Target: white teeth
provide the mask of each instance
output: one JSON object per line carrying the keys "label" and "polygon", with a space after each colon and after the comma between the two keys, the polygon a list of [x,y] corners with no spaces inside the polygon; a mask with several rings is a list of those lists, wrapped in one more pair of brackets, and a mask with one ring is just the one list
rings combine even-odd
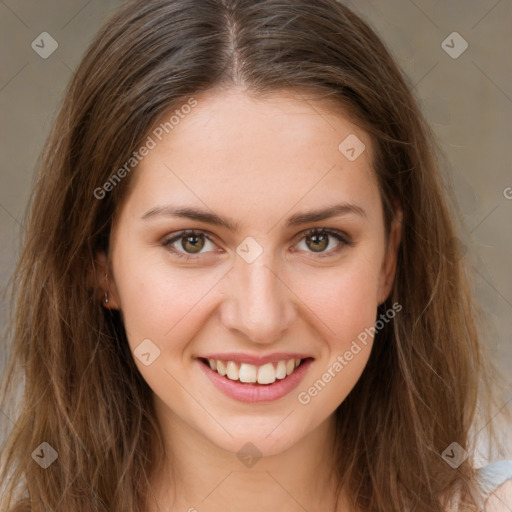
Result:
{"label": "white teeth", "polygon": [[231,380],[235,380],[235,381],[239,379],[239,369],[236,363],[232,361],[228,361],[227,364],[227,377]]}
{"label": "white teeth", "polygon": [[258,375],[257,379],[259,384],[270,384],[276,381],[276,372],[274,368],[273,363],[267,363],[258,368]]}
{"label": "white teeth", "polygon": [[242,363],[240,366],[239,377],[239,381],[247,383],[256,383],[257,367],[250,364]]}
{"label": "white teeth", "polygon": [[221,376],[225,376],[227,372],[226,366],[224,361],[216,360],[217,366],[216,370]]}
{"label": "white teeth", "polygon": [[213,370],[218,372],[221,376],[225,376],[231,380],[246,383],[273,384],[278,379],[282,380],[292,373],[300,365],[301,359],[297,359],[281,360],[280,361],[267,363],[259,367],[255,365],[247,363],[237,363],[233,361],[225,361],[212,359],[208,359],[209,366]]}
{"label": "white teeth", "polygon": [[287,376],[286,367],[286,362],[284,361],[279,361],[277,365],[276,372],[276,378],[279,379],[283,379]]}

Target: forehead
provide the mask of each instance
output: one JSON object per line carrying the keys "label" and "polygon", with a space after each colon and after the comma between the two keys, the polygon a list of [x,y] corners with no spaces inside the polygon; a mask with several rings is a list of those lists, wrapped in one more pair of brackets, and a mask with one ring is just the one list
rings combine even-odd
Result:
{"label": "forehead", "polygon": [[149,136],[154,140],[153,147],[133,171],[134,184],[127,202],[138,211],[169,202],[192,205],[202,205],[216,211],[229,207],[264,217],[268,214],[286,211],[298,204],[317,207],[319,203],[335,203],[343,199],[352,201],[356,199],[369,203],[374,202],[379,193],[371,166],[372,147],[370,137],[347,117],[336,111],[327,103],[312,99],[305,94],[283,91],[263,98],[250,95],[240,89],[210,91],[194,96],[195,106],[181,110],[179,106],[166,113],[154,126]]}

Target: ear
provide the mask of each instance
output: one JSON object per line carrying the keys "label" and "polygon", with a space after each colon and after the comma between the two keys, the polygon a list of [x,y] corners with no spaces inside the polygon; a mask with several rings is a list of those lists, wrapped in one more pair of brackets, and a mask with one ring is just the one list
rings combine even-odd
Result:
{"label": "ear", "polygon": [[[97,298],[106,309],[113,309],[118,310],[120,309],[117,289],[113,273],[110,267],[107,256],[103,251],[96,254],[95,262],[94,277],[96,293]],[[106,297],[109,302],[104,302]]]}
{"label": "ear", "polygon": [[389,296],[391,292],[395,276],[397,263],[398,250],[400,245],[402,233],[402,226],[403,212],[399,205],[395,201],[395,215],[391,224],[386,251],[379,278],[378,297],[378,305],[382,304]]}

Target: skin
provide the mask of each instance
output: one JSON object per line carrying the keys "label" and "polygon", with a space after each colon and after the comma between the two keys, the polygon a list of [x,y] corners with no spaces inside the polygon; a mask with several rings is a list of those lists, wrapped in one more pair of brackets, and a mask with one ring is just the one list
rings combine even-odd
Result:
{"label": "skin", "polygon": [[[395,219],[387,239],[380,195],[370,163],[372,148],[369,136],[347,118],[328,110],[327,106],[284,91],[263,100],[250,96],[240,88],[207,92],[196,96],[198,104],[142,161],[134,172],[131,190],[113,226],[107,282],[107,255],[99,254],[97,275],[101,293],[108,292],[110,308],[121,309],[131,350],[148,338],[160,349],[160,355],[147,367],[135,356],[134,361],[153,392],[153,400],[168,452],[166,470],[150,476],[155,499],[147,510],[255,511],[276,509],[281,511],[334,510],[334,493],[332,449],[335,410],[355,385],[367,362],[373,339],[305,406],[298,402],[297,394],[308,389],[345,352],[361,332],[375,324],[378,306],[389,296],[395,273],[397,248],[400,242],[400,221]],[[315,358],[298,388],[277,401],[247,404],[229,398],[215,388],[200,370],[197,357],[216,351],[263,355],[273,352],[303,352]],[[227,217],[240,225],[238,232],[196,220],[161,215],[142,220],[145,211],[168,204],[195,207]],[[212,237],[189,262],[177,256],[164,244],[165,239],[185,229],[203,230]],[[291,215],[345,202],[357,203],[366,215],[352,213],[288,228],[284,222]],[[329,234],[329,245],[316,253],[312,239],[303,233],[312,227],[339,230],[348,235],[353,244],[347,246]],[[337,148],[349,134],[355,134],[367,147],[355,161],[349,161]],[[254,238],[264,251],[254,262],[248,264],[235,250],[249,236]],[[255,445],[263,457],[249,469],[235,455],[248,441]],[[187,255],[180,238],[172,246]],[[339,504],[349,510],[342,493]]]}
{"label": "skin", "polygon": [[512,480],[509,480],[496,489],[496,491],[490,495],[486,502],[486,512],[507,512],[511,510],[512,504]]}

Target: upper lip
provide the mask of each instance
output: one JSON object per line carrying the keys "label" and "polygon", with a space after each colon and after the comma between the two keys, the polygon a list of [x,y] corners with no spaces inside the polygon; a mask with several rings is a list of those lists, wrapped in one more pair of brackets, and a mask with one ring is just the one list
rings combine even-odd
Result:
{"label": "upper lip", "polygon": [[261,366],[267,363],[276,362],[283,360],[313,358],[310,355],[302,353],[294,353],[286,352],[273,353],[263,356],[254,355],[245,353],[235,352],[229,353],[217,353],[201,356],[201,358],[225,361],[232,361],[238,363],[243,363],[252,364],[256,366]]}

